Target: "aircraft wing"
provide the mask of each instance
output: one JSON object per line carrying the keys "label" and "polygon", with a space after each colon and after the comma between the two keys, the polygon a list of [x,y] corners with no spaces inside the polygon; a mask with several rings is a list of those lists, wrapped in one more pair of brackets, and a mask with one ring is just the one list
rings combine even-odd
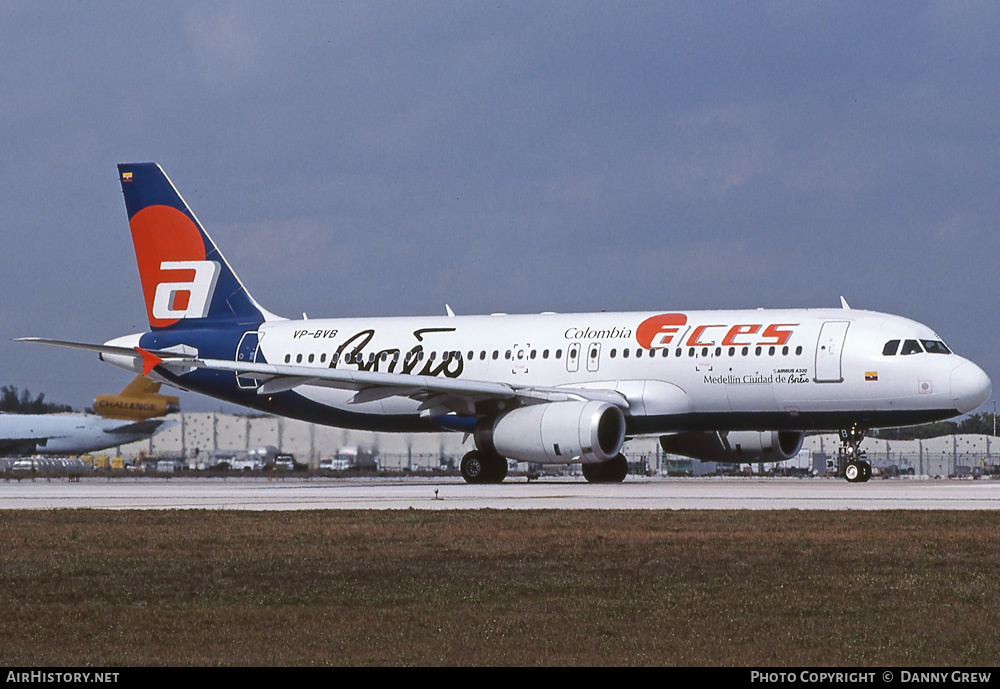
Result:
{"label": "aircraft wing", "polygon": [[356,391],[351,403],[368,402],[395,396],[407,397],[420,401],[422,410],[438,410],[442,408],[468,415],[473,415],[475,402],[489,400],[516,400],[524,404],[565,401],[600,401],[609,403],[628,411],[628,400],[616,390],[567,387],[520,386],[510,383],[394,373],[303,366],[291,364],[274,364],[202,358],[191,353],[92,344],[37,338],[20,338],[19,341],[27,341],[118,356],[130,356],[142,362],[144,375],[159,365],[178,376],[197,368],[227,371],[256,381],[258,394],[265,395],[291,390],[304,385],[319,386]]}
{"label": "aircraft wing", "polygon": [[171,424],[164,419],[149,419],[146,420],[130,423],[117,427],[109,429],[105,432],[112,434],[145,434],[152,435],[165,424]]}

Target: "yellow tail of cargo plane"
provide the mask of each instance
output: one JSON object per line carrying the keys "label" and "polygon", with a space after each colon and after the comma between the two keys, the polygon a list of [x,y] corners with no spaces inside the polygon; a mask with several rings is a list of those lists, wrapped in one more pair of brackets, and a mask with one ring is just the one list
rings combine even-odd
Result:
{"label": "yellow tail of cargo plane", "polygon": [[144,420],[179,411],[179,397],[159,394],[161,383],[155,382],[144,376],[135,377],[118,395],[98,395],[95,399],[95,410],[97,414],[107,418],[131,420]]}

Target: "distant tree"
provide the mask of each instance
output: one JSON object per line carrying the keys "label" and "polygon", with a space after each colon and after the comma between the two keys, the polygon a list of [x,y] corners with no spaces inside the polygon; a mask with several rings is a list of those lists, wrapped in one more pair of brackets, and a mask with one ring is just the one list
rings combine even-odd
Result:
{"label": "distant tree", "polygon": [[71,406],[44,402],[44,392],[33,399],[27,389],[20,391],[16,386],[8,385],[0,388],[0,412],[35,414],[66,412],[74,411]]}
{"label": "distant tree", "polygon": [[957,434],[957,424],[950,421],[943,421],[919,425],[898,428],[880,429],[875,436],[881,438],[891,440],[901,440],[924,439]]}
{"label": "distant tree", "polygon": [[990,413],[972,414],[958,422],[948,421],[936,422],[914,426],[878,430],[873,436],[890,440],[901,440],[924,439],[956,434],[978,434],[991,435],[994,430],[994,415]]}
{"label": "distant tree", "polygon": [[992,435],[996,426],[993,413],[981,413],[971,415],[961,421],[958,425],[959,433],[972,434]]}

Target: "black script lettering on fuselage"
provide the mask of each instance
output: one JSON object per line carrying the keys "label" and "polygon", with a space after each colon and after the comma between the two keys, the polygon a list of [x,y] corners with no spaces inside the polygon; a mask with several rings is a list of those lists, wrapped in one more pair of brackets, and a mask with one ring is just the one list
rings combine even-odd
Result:
{"label": "black script lettering on fuselage", "polygon": [[[404,374],[435,376],[441,375],[451,378],[459,377],[464,369],[464,362],[460,353],[449,350],[447,358],[424,360],[424,344],[415,344],[404,356],[400,348],[389,348],[376,351],[366,349],[374,337],[375,329],[366,329],[351,336],[336,349],[329,366],[331,368],[350,366],[356,367],[358,371],[376,372],[380,371],[392,373],[399,371]],[[415,330],[413,334],[417,342],[422,342],[427,335],[455,331],[453,327]]]}

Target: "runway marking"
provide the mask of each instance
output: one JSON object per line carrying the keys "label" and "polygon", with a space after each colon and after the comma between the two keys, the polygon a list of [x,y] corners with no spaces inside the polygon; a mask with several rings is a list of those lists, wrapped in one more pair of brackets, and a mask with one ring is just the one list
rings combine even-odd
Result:
{"label": "runway marking", "polygon": [[626,510],[630,509],[871,510],[903,509],[926,510],[1000,510],[1000,481],[894,480],[851,485],[835,479],[687,479],[631,478],[620,484],[589,484],[582,480],[544,479],[527,482],[511,480],[499,485],[469,485],[458,479],[420,478],[285,479],[278,481],[254,478],[205,479],[201,478],[152,479],[139,477],[121,479],[87,478],[75,483],[65,479],[0,481],[0,509],[103,509],[126,510],[206,509],[271,511],[329,509],[383,509],[467,510],[476,509],[581,509]]}

